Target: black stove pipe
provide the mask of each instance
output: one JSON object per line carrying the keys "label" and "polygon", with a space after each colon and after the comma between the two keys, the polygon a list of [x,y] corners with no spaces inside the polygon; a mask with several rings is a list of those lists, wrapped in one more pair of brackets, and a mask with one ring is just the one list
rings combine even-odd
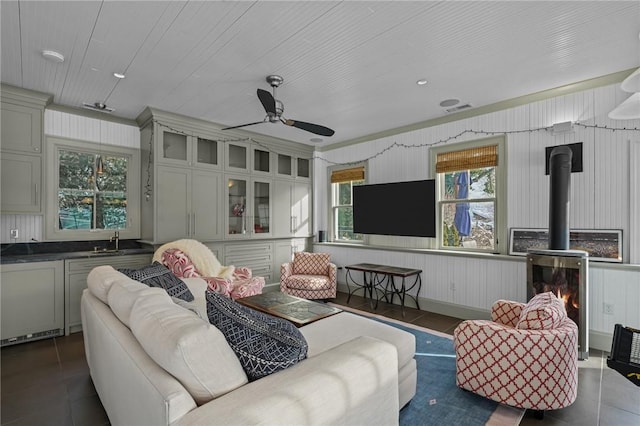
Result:
{"label": "black stove pipe", "polygon": [[549,249],[556,250],[568,250],[570,246],[569,236],[570,232],[569,224],[570,184],[572,153],[571,149],[566,146],[557,146],[551,151],[549,160],[550,178],[549,222]]}

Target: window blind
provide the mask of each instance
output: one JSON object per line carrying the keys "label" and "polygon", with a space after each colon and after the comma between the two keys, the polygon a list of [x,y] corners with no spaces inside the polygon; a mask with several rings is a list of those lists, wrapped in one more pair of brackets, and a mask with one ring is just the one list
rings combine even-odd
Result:
{"label": "window blind", "polygon": [[436,161],[436,173],[441,173],[450,172],[496,166],[498,165],[497,145],[486,146],[442,153],[437,154]]}
{"label": "window blind", "polygon": [[331,174],[331,183],[340,183],[352,181],[364,180],[365,176],[364,171],[365,173],[364,167],[360,166],[360,167],[338,170],[334,170]]}

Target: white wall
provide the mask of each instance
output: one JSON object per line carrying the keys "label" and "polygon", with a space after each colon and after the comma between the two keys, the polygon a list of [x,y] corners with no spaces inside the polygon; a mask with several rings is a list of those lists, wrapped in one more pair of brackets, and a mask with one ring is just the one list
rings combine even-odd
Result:
{"label": "white wall", "polygon": [[[616,131],[575,126],[573,133],[555,136],[549,131],[529,131],[534,129],[568,121],[585,124],[621,128],[640,128],[640,120],[620,121],[608,120],[607,113],[629,96],[616,84],[536,102],[496,112],[319,153],[315,162],[314,201],[316,231],[328,227],[327,180],[326,166],[370,158],[367,173],[368,184],[430,178],[429,145],[443,141],[450,144],[486,137],[486,134],[466,134],[453,140],[447,140],[466,130],[507,133],[508,189],[507,228],[548,228],[548,193],[549,177],[545,175],[545,147],[578,142],[583,142],[583,172],[571,175],[570,226],[575,229],[621,229],[623,233],[623,265],[592,262],[590,268],[590,325],[592,332],[610,334],[616,322],[640,328],[640,239],[640,131]],[[487,310],[498,297],[526,301],[526,273],[523,259],[497,255],[477,256],[461,256],[434,251],[400,251],[324,245],[315,247],[316,251],[328,251],[339,265],[361,262],[379,263],[421,268],[424,272],[424,283],[419,297],[439,303],[458,305],[472,309]],[[406,237],[388,237],[386,245],[400,248],[429,247]],[[410,148],[394,148],[380,155],[376,155],[394,143],[418,146]],[[603,302],[614,305],[614,315],[603,315]],[[500,245],[506,248],[506,241]]]}
{"label": "white wall", "polygon": [[[44,116],[44,129],[45,137],[42,145],[46,151],[47,136],[53,136],[118,146],[140,148],[140,131],[138,127],[114,122],[81,116],[46,108]],[[42,215],[12,215],[2,214],[0,218],[0,243],[15,243],[28,242],[33,240],[41,241],[44,235]],[[10,239],[9,229],[19,229],[19,238],[16,240]],[[46,177],[48,172],[46,163],[42,174]]]}

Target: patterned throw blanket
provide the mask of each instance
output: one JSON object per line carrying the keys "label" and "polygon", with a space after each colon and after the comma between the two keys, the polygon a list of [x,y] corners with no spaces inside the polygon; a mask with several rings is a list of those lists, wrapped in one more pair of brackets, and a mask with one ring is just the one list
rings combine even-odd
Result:
{"label": "patterned throw blanket", "polygon": [[218,277],[231,279],[235,269],[234,265],[228,266],[223,266],[218,260],[211,250],[207,246],[196,240],[190,239],[182,239],[164,244],[155,251],[153,260],[162,263],[162,255],[166,250],[173,249],[178,249],[187,255],[200,274],[207,277]]}

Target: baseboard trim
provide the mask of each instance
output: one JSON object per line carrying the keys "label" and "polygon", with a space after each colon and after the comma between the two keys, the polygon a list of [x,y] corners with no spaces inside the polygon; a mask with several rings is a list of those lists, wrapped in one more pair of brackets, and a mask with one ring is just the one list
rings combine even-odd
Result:
{"label": "baseboard trim", "polygon": [[[487,320],[491,317],[489,309],[487,310],[439,301],[418,297],[421,310],[462,319],[483,319]],[[613,338],[613,334],[590,330],[589,333],[589,345],[590,349],[594,349],[601,350],[606,352],[610,351]],[[338,284],[338,291],[343,292],[348,294],[349,290],[346,284]],[[416,307],[411,298],[407,298],[407,307]],[[394,303],[399,305],[399,301],[395,300]],[[357,295],[362,295],[362,292],[358,292]]]}

